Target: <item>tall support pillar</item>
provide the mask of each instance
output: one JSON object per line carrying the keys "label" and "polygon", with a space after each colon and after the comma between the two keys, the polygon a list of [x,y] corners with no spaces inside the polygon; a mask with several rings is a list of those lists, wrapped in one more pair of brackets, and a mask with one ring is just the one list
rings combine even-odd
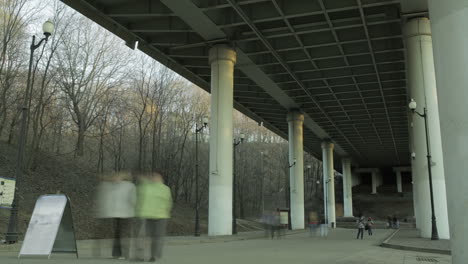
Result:
{"label": "tall support pillar", "polygon": [[232,235],[232,205],[233,183],[233,83],[234,67],[236,60],[236,52],[227,45],[216,45],[209,50],[209,62],[211,66],[211,112],[210,135],[209,194],[209,219],[208,234],[211,236],[226,235]]}
{"label": "tall support pillar", "polygon": [[336,227],[336,221],[335,200],[334,177],[334,165],[333,154],[334,144],[327,141],[322,143],[323,167],[323,175],[324,179],[323,180],[325,191],[324,190],[325,196],[325,207],[327,224],[331,227]]}
{"label": "tall support pillar", "polygon": [[450,220],[452,264],[459,264],[466,263],[468,256],[468,226],[467,222],[468,216],[468,197],[467,193],[468,187],[468,179],[467,175],[468,169],[468,125],[468,115],[466,114],[468,93],[467,85],[468,81],[468,75],[466,70],[468,65],[468,38],[466,26],[468,22],[468,2],[464,0],[457,0],[445,1],[429,0],[429,12],[431,19],[434,46],[435,68],[437,80],[437,91],[440,115],[442,146],[446,181],[448,208]]}
{"label": "tall support pillar", "polygon": [[304,220],[304,197],[303,152],[303,128],[304,116],[302,113],[294,111],[289,113],[287,117],[289,132],[289,150],[290,174],[290,199],[291,227],[293,230],[298,229],[305,229]]}
{"label": "tall support pillar", "polygon": [[[432,185],[434,196],[434,208],[437,224],[439,237],[443,239],[450,239],[448,219],[443,157],[442,150],[438,103],[432,45],[431,26],[430,22],[428,18],[415,18],[407,22],[403,29],[407,52],[407,85],[409,89],[409,95],[418,103],[418,112],[423,113],[425,107],[427,110],[427,128],[429,132],[429,143],[432,155]],[[427,163],[427,146],[425,132],[425,120],[415,114],[412,117],[412,124],[413,133],[412,144],[415,155],[412,160],[413,174],[413,179],[418,197],[417,212],[419,227],[421,232],[421,236],[425,238],[430,238],[432,231],[429,173]]]}
{"label": "tall support pillar", "polygon": [[402,178],[401,171],[397,170],[399,171],[396,171],[396,175],[397,191],[398,193],[402,193],[403,192],[402,187]]}
{"label": "tall support pillar", "polygon": [[351,164],[351,160],[348,158],[346,158],[342,160],[343,180],[343,192],[344,216],[347,217],[351,217],[353,216],[353,212],[352,191],[352,183]]}
{"label": "tall support pillar", "polygon": [[377,194],[377,188],[379,185],[379,177],[378,173],[379,173],[377,169],[375,169],[371,172],[372,174],[371,173],[372,181],[372,194]]}

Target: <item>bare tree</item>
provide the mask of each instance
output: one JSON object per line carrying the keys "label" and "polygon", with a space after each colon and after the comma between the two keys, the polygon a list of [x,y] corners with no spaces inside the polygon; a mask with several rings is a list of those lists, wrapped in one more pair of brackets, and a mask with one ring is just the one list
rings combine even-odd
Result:
{"label": "bare tree", "polygon": [[10,1],[2,1],[0,4],[0,135],[2,134],[7,118],[8,107],[11,107],[11,97],[9,96],[16,80],[22,75],[21,71],[21,67],[24,66],[26,46],[24,44],[26,41],[25,27],[26,19],[29,18],[22,13],[27,10],[26,5],[27,0],[12,0]]}
{"label": "bare tree", "polygon": [[[28,167],[32,166],[35,167],[37,160],[37,155],[43,134],[47,125],[53,124],[53,121],[46,111],[46,110],[53,101],[58,99],[57,95],[58,89],[57,83],[53,81],[57,74],[57,72],[54,68],[53,60],[56,52],[60,46],[64,37],[75,18],[75,14],[66,9],[64,6],[56,1],[54,1],[54,15],[53,22],[55,26],[55,31],[49,40],[49,44],[45,45],[40,57],[39,57],[35,68],[39,68],[41,76],[40,77],[39,84],[36,84],[37,89],[34,89],[31,96],[34,106],[33,105],[30,121],[32,124],[32,133],[31,154],[28,163]],[[42,55],[44,55],[44,60],[41,60]]]}
{"label": "bare tree", "polygon": [[125,76],[123,71],[127,57],[125,53],[121,50],[117,49],[113,43],[117,40],[110,34],[84,18],[78,18],[73,28],[70,27],[67,34],[63,36],[61,45],[57,52],[56,60],[57,64],[57,76],[56,81],[64,94],[67,107],[77,128],[76,155],[80,156],[84,156],[84,141],[87,130],[92,126],[102,110],[99,104],[106,94],[112,92],[112,89],[121,84]]}

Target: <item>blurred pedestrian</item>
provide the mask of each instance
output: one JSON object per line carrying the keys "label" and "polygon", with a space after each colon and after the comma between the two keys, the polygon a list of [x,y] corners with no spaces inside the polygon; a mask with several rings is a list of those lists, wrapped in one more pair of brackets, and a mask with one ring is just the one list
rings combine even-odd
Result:
{"label": "blurred pedestrian", "polygon": [[398,229],[399,227],[399,221],[396,215],[394,215],[392,220],[393,222],[393,227],[394,229]]}
{"label": "blurred pedestrian", "polygon": [[386,224],[387,228],[392,228],[393,227],[392,222],[392,218],[389,214],[387,217],[387,226]]}
{"label": "blurred pedestrian", "polygon": [[366,228],[368,232],[368,235],[371,236],[373,235],[373,227],[374,223],[371,217],[368,217],[366,225]]}
{"label": "blurred pedestrian", "polygon": [[277,210],[273,212],[272,219],[271,237],[274,240],[275,232],[278,239],[280,238],[280,233],[281,225],[280,212],[278,208]]}
{"label": "blurred pedestrian", "polygon": [[[172,197],[170,188],[164,184],[163,178],[161,174],[157,172],[153,172],[142,177],[138,186],[138,197],[136,214],[141,220],[141,237],[150,239],[150,262],[155,262],[160,260],[162,256],[163,241],[166,231],[167,224],[172,208]],[[143,248],[144,248],[143,243],[144,239],[140,239],[139,251],[139,255],[137,258],[141,260],[144,259]]]}
{"label": "blurred pedestrian", "polygon": [[362,241],[363,237],[365,226],[365,222],[364,224],[365,219],[364,216],[361,215],[357,220],[356,223],[358,229],[357,238],[358,240],[360,235]]}
{"label": "blurred pedestrian", "polygon": [[324,217],[321,221],[320,228],[320,235],[321,237],[325,237],[328,236],[328,223],[327,225],[326,221]]}
{"label": "blurred pedestrian", "polygon": [[[131,174],[126,171],[122,171],[106,175],[105,175],[103,180],[97,188],[96,213],[96,218],[106,219],[112,221],[113,231],[113,236],[112,257],[122,259],[129,257],[129,250],[127,246],[124,253],[123,238],[126,230],[132,230],[132,220],[135,215],[136,193],[136,187],[131,181]],[[103,226],[101,225],[97,228],[101,229]]]}
{"label": "blurred pedestrian", "polygon": [[308,221],[309,229],[309,236],[316,235],[319,224],[318,217],[316,212],[310,212],[309,215],[309,223]]}
{"label": "blurred pedestrian", "polygon": [[261,219],[265,232],[265,238],[268,238],[271,232],[272,215],[271,212],[265,211],[262,216],[262,221]]}

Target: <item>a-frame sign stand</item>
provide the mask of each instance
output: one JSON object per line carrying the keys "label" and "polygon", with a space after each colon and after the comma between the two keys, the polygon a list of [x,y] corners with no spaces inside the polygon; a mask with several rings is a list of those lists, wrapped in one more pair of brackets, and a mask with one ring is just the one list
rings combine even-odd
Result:
{"label": "a-frame sign stand", "polygon": [[28,228],[18,258],[25,256],[47,256],[49,259],[52,253],[75,253],[78,259],[78,253],[71,211],[70,202],[67,196],[60,194],[56,195],[41,195],[36,202],[34,210],[29,223]]}

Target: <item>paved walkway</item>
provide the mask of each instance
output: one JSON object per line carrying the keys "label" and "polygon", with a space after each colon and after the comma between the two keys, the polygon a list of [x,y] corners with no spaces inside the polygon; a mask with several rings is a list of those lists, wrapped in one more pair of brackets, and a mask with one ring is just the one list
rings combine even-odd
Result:
{"label": "paved walkway", "polygon": [[443,254],[450,255],[450,240],[446,240],[442,239],[438,240],[433,240],[419,237],[419,231],[415,229],[398,229],[396,233],[384,242],[382,246],[390,248],[416,251],[421,252],[425,252]]}
{"label": "paved walkway", "polygon": [[[243,240],[230,240],[226,242],[218,238],[209,243],[200,243],[200,239],[195,243],[168,243],[164,251],[164,260],[160,263],[169,264],[251,264],[265,263],[270,264],[283,264],[308,263],[327,264],[331,263],[344,264],[423,264],[432,259],[442,264],[450,264],[450,256],[405,251],[383,248],[378,246],[391,234],[392,230],[376,230],[373,237],[366,236],[364,240],[355,240],[355,230],[347,229],[337,229],[330,232],[328,237],[310,237],[307,231],[289,235],[281,239],[273,240],[262,238]],[[19,260],[15,257],[18,251],[0,251],[0,263],[5,264],[13,263],[36,264],[50,263],[59,264],[126,263],[133,263],[122,260],[114,260],[106,258],[99,259],[91,258],[92,247],[85,247],[86,243],[82,241],[80,248],[80,260],[75,260],[72,255],[54,255],[51,260],[39,259],[23,259]],[[189,239],[178,238],[182,241],[188,241]],[[262,233],[256,232],[257,237]],[[240,236],[248,236],[243,234]]]}

